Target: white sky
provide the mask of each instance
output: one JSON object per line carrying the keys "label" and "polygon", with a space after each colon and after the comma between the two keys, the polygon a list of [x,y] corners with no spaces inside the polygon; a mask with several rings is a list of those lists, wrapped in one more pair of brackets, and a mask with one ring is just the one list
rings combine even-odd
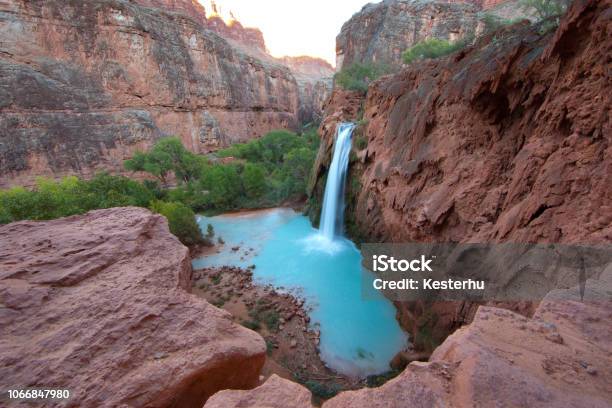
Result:
{"label": "white sky", "polygon": [[[342,24],[369,2],[378,2],[378,0],[216,0],[217,5],[222,9],[222,15],[229,15],[229,11],[233,12],[237,20],[247,27],[257,27],[262,31],[268,48],[273,56],[279,57],[287,55],[291,56],[308,55],[323,58],[335,66],[335,37],[340,31]],[[206,8],[206,3],[211,0],[199,0]]]}

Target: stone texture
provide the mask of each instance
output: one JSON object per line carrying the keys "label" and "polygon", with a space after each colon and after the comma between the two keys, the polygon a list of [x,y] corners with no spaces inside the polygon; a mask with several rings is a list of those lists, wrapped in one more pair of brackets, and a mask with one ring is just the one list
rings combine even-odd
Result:
{"label": "stone texture", "polygon": [[273,374],[264,384],[252,390],[246,391],[220,391],[208,400],[203,408],[247,408],[251,407],[268,408],[308,408],[312,407],[311,400],[311,394],[306,388],[294,382],[279,377]]}
{"label": "stone texture", "polygon": [[[323,408],[486,407],[494,406],[567,408],[574,407],[608,407],[612,396],[609,378],[612,373],[612,339],[609,334],[609,317],[612,312],[612,301],[609,294],[612,289],[612,264],[598,280],[587,280],[585,287],[585,300],[582,301],[579,287],[551,292],[541,303],[532,319],[501,308],[480,306],[472,323],[456,331],[439,346],[427,362],[413,362],[397,377],[378,387],[343,392],[323,404]],[[253,408],[258,407],[308,407],[307,391],[299,385],[273,377],[262,386],[250,391],[222,391],[211,398],[204,408],[229,407]]]}
{"label": "stone texture", "polygon": [[[357,154],[349,175],[360,182],[354,197],[355,205],[347,207],[347,217],[354,222],[365,242],[551,242],[593,244],[612,241],[612,195],[609,180],[612,169],[610,102],[612,87],[606,70],[611,52],[609,1],[576,1],[556,32],[540,35],[538,26],[519,24],[482,38],[472,47],[446,58],[416,63],[371,85],[366,99],[335,97],[327,108],[328,114],[321,127],[323,141],[315,170],[317,179],[312,182],[313,202],[320,202],[322,183],[337,122],[348,119],[358,120],[360,103],[365,105],[361,133],[368,146]],[[442,339],[451,331],[470,320],[477,308],[474,304],[446,302],[433,305],[407,304],[398,305],[401,324],[416,335],[425,309],[437,315],[434,337]],[[514,310],[527,314],[534,310],[526,304],[507,304]]]}
{"label": "stone texture", "polygon": [[[190,0],[143,0],[47,1],[3,0],[0,6],[0,187],[16,184],[31,184],[35,176],[88,175],[98,170],[123,171],[122,162],[136,150],[146,148],[163,135],[178,135],[189,149],[199,153],[255,137],[277,128],[297,129],[301,91],[295,77],[286,66],[249,42],[254,41],[252,32],[237,23],[227,27],[219,18],[206,19],[205,11],[197,2]],[[315,89],[311,95],[319,101],[323,92]]]}
{"label": "stone texture", "polygon": [[169,232],[165,218],[140,208],[117,208],[46,222],[19,222],[0,227],[0,365],[2,369],[1,388],[54,386],[71,390],[73,395],[68,404],[57,403],[46,406],[96,406],[201,407],[206,399],[219,389],[252,387],[257,384],[259,372],[265,360],[265,343],[259,335],[233,323],[229,314],[190,294],[191,282],[191,264],[187,249]]}
{"label": "stone texture", "polygon": [[285,57],[280,60],[290,68],[298,83],[300,100],[298,116],[300,123],[308,123],[321,121],[323,117],[323,106],[331,95],[334,69],[329,63],[322,59],[305,56],[299,57]]}
{"label": "stone texture", "polygon": [[[609,293],[601,288],[612,289],[610,275],[607,282],[588,281],[587,294],[593,301],[582,302],[577,288],[561,293],[550,294],[539,307],[532,320],[504,309],[480,306],[471,324],[458,330],[436,349],[428,363],[413,362],[397,377],[379,388],[344,392],[324,404],[323,408],[345,408],[366,407],[370,408],[499,406],[520,407],[532,406],[557,408],[568,407],[608,407],[612,396],[609,378],[612,369],[611,340],[606,316],[612,312]],[[561,338],[562,342],[551,340]]]}
{"label": "stone texture", "polygon": [[343,66],[348,66],[355,62],[374,62],[392,66],[401,66],[401,54],[415,43],[428,38],[455,40],[474,33],[477,27],[479,6],[467,3],[453,2],[409,0],[384,0],[379,3],[369,3],[344,24],[336,40],[336,69],[340,70]]}

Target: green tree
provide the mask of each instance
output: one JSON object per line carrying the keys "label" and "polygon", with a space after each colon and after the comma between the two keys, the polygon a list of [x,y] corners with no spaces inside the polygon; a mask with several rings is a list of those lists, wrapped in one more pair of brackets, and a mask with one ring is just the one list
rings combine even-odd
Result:
{"label": "green tree", "polygon": [[247,163],[244,168],[242,174],[242,183],[247,197],[252,198],[259,198],[265,193],[266,187],[266,180],[265,182],[266,174],[265,169],[262,165],[253,163]]}
{"label": "green tree", "polygon": [[209,202],[217,209],[230,209],[235,207],[240,196],[242,188],[241,180],[236,165],[216,165],[212,166],[204,172],[200,183],[202,188],[207,191],[209,198]]}
{"label": "green tree", "polygon": [[163,138],[156,142],[149,152],[136,152],[133,158],[126,161],[125,164],[126,169],[133,171],[143,171],[151,174],[159,179],[163,184],[167,184],[167,178],[169,173],[173,172],[177,180],[183,182],[188,182],[198,177],[206,163],[206,159],[189,152],[183,145],[180,139],[176,137]]}
{"label": "green tree", "polygon": [[418,42],[404,52],[402,56],[404,63],[409,64],[420,59],[433,59],[450,54],[465,47],[469,41],[467,38],[453,42],[448,40],[444,40],[436,38],[431,38]]}
{"label": "green tree", "polygon": [[381,64],[369,63],[362,63],[356,62],[347,67],[343,67],[342,70],[334,75],[335,83],[345,89],[363,92],[367,92],[369,84],[381,76],[390,72],[389,68]]}
{"label": "green tree", "polygon": [[175,202],[170,202],[154,201],[151,205],[151,210],[164,216],[167,218],[170,231],[185,245],[191,245],[200,244],[205,242],[200,229],[196,221],[195,215],[190,208],[181,203]]}
{"label": "green tree", "polygon": [[285,176],[285,182],[287,190],[287,194],[292,195],[298,195],[303,196],[306,192],[306,184],[313,166],[316,154],[314,150],[305,147],[301,147],[292,150],[286,154],[283,166],[283,172]]}

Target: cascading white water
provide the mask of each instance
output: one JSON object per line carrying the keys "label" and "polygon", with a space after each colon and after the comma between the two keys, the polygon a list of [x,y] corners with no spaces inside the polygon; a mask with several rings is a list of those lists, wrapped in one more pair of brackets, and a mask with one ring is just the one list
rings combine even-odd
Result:
{"label": "cascading white water", "polygon": [[352,135],[355,125],[354,123],[340,123],[337,128],[332,161],[328,173],[324,195],[323,204],[320,221],[320,233],[327,239],[332,240],[343,232],[344,204],[345,185],[352,140]]}

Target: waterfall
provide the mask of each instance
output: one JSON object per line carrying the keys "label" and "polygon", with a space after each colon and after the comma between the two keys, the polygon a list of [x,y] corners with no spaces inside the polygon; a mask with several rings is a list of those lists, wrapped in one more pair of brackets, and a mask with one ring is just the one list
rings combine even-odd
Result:
{"label": "waterfall", "polygon": [[323,204],[320,221],[320,233],[327,239],[332,240],[343,232],[344,207],[345,205],[344,200],[346,177],[352,140],[351,139],[355,123],[340,123],[337,128],[332,161],[328,173],[324,195]]}

